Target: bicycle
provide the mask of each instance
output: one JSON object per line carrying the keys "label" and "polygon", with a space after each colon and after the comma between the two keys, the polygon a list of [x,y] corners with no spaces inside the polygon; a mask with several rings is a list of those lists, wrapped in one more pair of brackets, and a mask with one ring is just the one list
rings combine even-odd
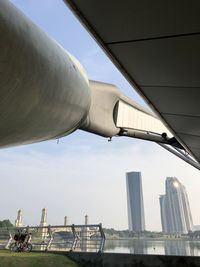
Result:
{"label": "bicycle", "polygon": [[30,233],[26,234],[28,233],[22,233],[18,232],[20,233],[14,235],[14,238],[15,242],[10,245],[10,250],[13,252],[31,252],[32,250],[32,244],[30,242],[31,238],[31,234]]}

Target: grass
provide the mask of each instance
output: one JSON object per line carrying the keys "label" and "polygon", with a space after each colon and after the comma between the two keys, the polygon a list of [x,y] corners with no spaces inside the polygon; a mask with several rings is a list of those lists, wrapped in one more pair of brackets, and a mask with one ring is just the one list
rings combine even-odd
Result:
{"label": "grass", "polygon": [[5,251],[0,251],[0,267],[52,267],[78,267],[78,265],[70,260],[67,256],[61,255],[52,254],[44,253],[35,253],[33,252],[29,253],[21,252],[17,253],[3,250]]}

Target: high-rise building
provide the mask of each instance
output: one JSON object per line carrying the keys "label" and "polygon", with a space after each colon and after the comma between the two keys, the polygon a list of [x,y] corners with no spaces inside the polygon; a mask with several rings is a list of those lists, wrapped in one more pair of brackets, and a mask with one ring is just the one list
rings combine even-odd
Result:
{"label": "high-rise building", "polygon": [[193,230],[193,223],[190,208],[187,194],[185,188],[176,177],[167,177],[165,184],[166,190],[166,194],[160,196],[160,208],[161,214],[162,230],[164,233],[177,234],[184,234],[189,232],[187,231]]}
{"label": "high-rise building", "polygon": [[145,225],[144,208],[143,197],[142,182],[141,173],[139,172],[127,172],[126,175],[127,196],[128,212],[128,220],[129,230],[131,231],[140,232],[145,230]]}

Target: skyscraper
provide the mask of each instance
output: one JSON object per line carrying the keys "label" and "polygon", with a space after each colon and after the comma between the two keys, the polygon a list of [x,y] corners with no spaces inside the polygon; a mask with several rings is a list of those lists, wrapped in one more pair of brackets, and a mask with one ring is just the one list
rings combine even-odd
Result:
{"label": "skyscraper", "polygon": [[193,223],[190,208],[187,194],[184,186],[180,183],[178,179],[174,177],[167,177],[165,184],[166,190],[166,194],[160,196],[160,206],[161,216],[162,228],[163,232],[167,233],[176,234],[184,234],[189,232],[187,231],[193,230]]}
{"label": "skyscraper", "polygon": [[140,232],[145,230],[145,225],[144,208],[143,197],[142,182],[141,173],[139,172],[127,172],[126,175],[127,196],[128,212],[128,220],[129,230],[131,231]]}

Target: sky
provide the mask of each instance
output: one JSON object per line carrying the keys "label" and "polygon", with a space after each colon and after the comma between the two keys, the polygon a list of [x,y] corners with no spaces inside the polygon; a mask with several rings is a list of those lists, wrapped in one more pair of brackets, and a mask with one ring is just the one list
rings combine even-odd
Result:
{"label": "sky", "polygon": [[[126,186],[125,173],[129,171],[140,171],[142,176],[146,229],[157,231],[161,230],[159,195],[164,194],[166,177],[176,177],[185,185],[188,195],[193,218],[194,224],[200,224],[199,200],[200,176],[197,170],[155,144],[150,142],[122,137],[114,138],[111,143],[105,138],[81,131],[76,132],[60,140],[58,144],[55,140],[35,144],[4,149],[0,149],[0,180],[1,188],[0,201],[1,205],[0,212],[0,220],[9,218],[13,223],[16,218],[17,210],[22,208],[24,212],[23,221],[25,225],[38,225],[40,221],[42,208],[46,207],[48,211],[48,224],[63,224],[64,216],[68,216],[68,224],[75,224],[84,223],[84,215],[88,214],[90,223],[103,223],[103,227],[119,229],[128,229]],[[94,41],[90,35],[61,0],[12,0],[13,4],[19,8],[35,23],[79,60],[87,72],[89,79],[112,83],[119,87],[125,94],[140,104],[146,106],[144,102],[120,73]]]}

